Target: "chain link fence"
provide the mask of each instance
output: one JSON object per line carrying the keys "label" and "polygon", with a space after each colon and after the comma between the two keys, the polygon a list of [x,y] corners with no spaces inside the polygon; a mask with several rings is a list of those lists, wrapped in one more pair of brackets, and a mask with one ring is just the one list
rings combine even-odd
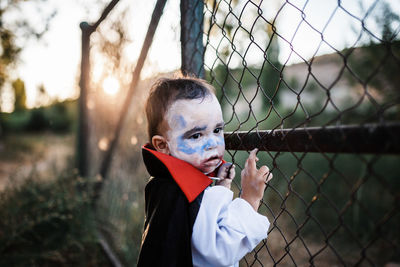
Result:
{"label": "chain link fence", "polygon": [[227,145],[231,159],[241,169],[248,154],[237,150],[248,150],[257,147],[265,152],[259,153],[260,162],[269,164],[275,177],[267,188],[260,209],[272,222],[268,239],[242,261],[243,266],[338,266],[358,265],[365,266],[383,266],[391,262],[399,262],[399,173],[399,154],[400,84],[398,77],[400,70],[400,5],[387,1],[258,1],[222,1],[205,2],[205,68],[208,80],[217,88],[225,116]]}
{"label": "chain link fence", "polygon": [[[275,176],[267,187],[259,211],[268,217],[271,223],[269,237],[241,261],[240,266],[385,266],[400,263],[400,201],[399,159],[400,146],[400,4],[393,1],[324,1],[300,0],[284,1],[213,0],[207,1],[181,1],[181,51],[182,71],[203,77],[215,86],[224,114],[227,150],[225,158],[238,166],[233,188],[237,196],[240,191],[240,173],[249,150],[258,146],[260,162],[269,166]],[[100,230],[123,264],[130,265],[135,263],[140,241],[143,222],[143,194],[147,175],[141,162],[140,145],[146,142],[144,116],[142,106],[153,79],[133,83],[133,79],[138,79],[140,72],[136,67],[124,93],[129,96],[114,99],[101,97],[96,84],[91,84],[86,104],[90,125],[88,132],[89,176],[96,176],[100,187],[96,202]],[[169,7],[180,4],[172,1],[163,13],[173,12]],[[171,32],[179,31],[179,26],[175,25]]]}

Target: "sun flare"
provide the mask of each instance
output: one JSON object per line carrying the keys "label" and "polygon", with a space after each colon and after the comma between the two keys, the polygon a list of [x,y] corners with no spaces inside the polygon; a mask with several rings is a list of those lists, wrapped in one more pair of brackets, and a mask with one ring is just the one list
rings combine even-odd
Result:
{"label": "sun flare", "polygon": [[119,82],[115,77],[109,76],[108,77],[104,79],[102,86],[103,86],[103,90],[106,94],[111,95],[115,95],[119,92],[120,86]]}
{"label": "sun flare", "polygon": [[99,141],[98,144],[98,148],[103,151],[106,151],[108,149],[109,145],[109,141],[106,137],[102,137]]}

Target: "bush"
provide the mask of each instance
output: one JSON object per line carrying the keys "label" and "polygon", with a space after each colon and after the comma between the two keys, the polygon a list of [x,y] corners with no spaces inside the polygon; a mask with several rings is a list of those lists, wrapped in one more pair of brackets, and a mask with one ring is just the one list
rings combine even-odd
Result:
{"label": "bush", "polygon": [[76,101],[65,101],[63,102],[57,102],[51,106],[17,111],[10,113],[0,113],[0,128],[6,132],[21,132],[26,131],[39,132],[48,130],[59,133],[65,133],[73,130],[77,115]]}
{"label": "bush", "polygon": [[25,130],[27,124],[29,123],[30,119],[30,113],[26,110],[23,111],[11,113],[1,113],[0,115],[0,122],[2,130],[9,132],[11,131],[14,132],[21,132]]}
{"label": "bush", "polygon": [[0,266],[52,266],[56,265],[67,266],[105,266],[109,265],[97,241],[95,220],[90,200],[90,195],[86,192],[81,192],[77,189],[84,181],[70,170],[67,174],[62,174],[57,180],[49,182],[41,182],[30,179],[20,187],[8,190],[0,195]]}
{"label": "bush", "polygon": [[49,124],[49,122],[47,118],[46,119],[45,109],[43,108],[38,108],[36,109],[32,109],[30,112],[30,117],[28,122],[25,128],[25,130],[32,131],[42,131],[48,128]]}
{"label": "bush", "polygon": [[49,128],[55,132],[68,132],[71,128],[71,124],[72,122],[68,114],[67,109],[67,108],[64,103],[62,103],[58,102],[49,108],[47,116],[49,124]]}

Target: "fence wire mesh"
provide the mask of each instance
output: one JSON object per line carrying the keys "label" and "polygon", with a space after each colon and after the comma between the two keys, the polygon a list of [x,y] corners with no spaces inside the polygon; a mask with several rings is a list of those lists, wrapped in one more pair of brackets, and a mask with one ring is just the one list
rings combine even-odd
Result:
{"label": "fence wire mesh", "polygon": [[[203,18],[198,13],[186,14],[187,21],[182,25],[181,43],[192,53],[185,55],[182,51],[182,69],[204,77],[214,85],[224,113],[227,149],[225,159],[237,165],[237,176],[234,181],[233,189],[238,196],[240,189],[240,171],[251,147],[258,147],[260,162],[269,166],[275,176],[267,187],[259,212],[267,216],[271,223],[269,237],[241,261],[240,266],[382,266],[400,263],[400,202],[399,130],[400,114],[400,5],[392,1],[375,0],[349,1],[284,0],[268,1],[229,0],[199,1],[188,1],[203,11]],[[141,162],[140,145],[146,142],[144,114],[141,109],[152,80],[139,82],[121,136],[99,199],[98,219],[111,244],[124,263],[131,265],[135,263],[143,224],[143,192],[147,175]],[[98,92],[102,80],[92,84],[87,103],[90,119],[90,171],[92,176],[98,172],[101,159],[111,140],[121,104],[117,98],[105,97]],[[133,66],[123,65],[110,66],[115,72],[126,73]],[[118,34],[124,33],[112,19],[104,27],[108,27]],[[162,31],[174,33],[180,29],[176,24],[170,29],[161,19]],[[169,1],[163,15],[171,12],[171,6],[179,3]],[[94,39],[93,50],[101,34],[101,28]],[[122,5],[114,17],[118,17],[124,9]],[[191,44],[201,40],[204,47]],[[120,88],[129,88],[128,82]],[[119,41],[105,44],[117,45]]]}
{"label": "fence wire mesh", "polygon": [[[228,156],[241,169],[248,154],[236,149],[246,149],[245,144],[265,150],[259,154],[260,162],[267,163],[275,176],[267,188],[260,209],[272,222],[268,239],[243,260],[243,266],[294,265],[328,266],[341,265],[382,266],[391,262],[399,262],[399,172],[397,155],[379,155],[398,145],[398,130],[390,129],[393,121],[399,121],[400,99],[398,72],[400,74],[399,5],[388,1],[295,1],[221,1],[205,2],[205,69],[208,80],[216,87],[226,121]],[[374,139],[367,135],[377,127],[384,127],[389,135]],[[366,129],[351,138],[352,132],[344,130],[349,124],[358,129]],[[355,154],[362,146],[369,154]],[[319,139],[314,135],[313,126],[318,128]],[[236,183],[236,192],[240,191],[239,178]]]}

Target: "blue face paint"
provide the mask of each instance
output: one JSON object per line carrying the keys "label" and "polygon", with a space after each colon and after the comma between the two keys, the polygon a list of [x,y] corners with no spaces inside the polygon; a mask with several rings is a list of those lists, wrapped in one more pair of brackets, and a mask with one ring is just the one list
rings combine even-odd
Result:
{"label": "blue face paint", "polygon": [[205,144],[201,146],[202,151],[203,150],[206,150],[212,147],[214,147],[218,144],[211,138],[207,139],[209,140],[206,140]]}
{"label": "blue face paint", "polygon": [[213,138],[209,138],[204,145],[201,146],[201,148],[203,151],[211,147],[216,147],[214,146],[222,145],[224,144],[224,140],[222,136],[220,137],[215,138],[217,139]]}
{"label": "blue face paint", "polygon": [[182,128],[186,127],[186,122],[183,116],[182,115],[178,115],[180,116],[176,116],[178,117],[176,118],[178,122],[180,127]]}
{"label": "blue face paint", "polygon": [[210,138],[208,139],[203,143],[199,145],[194,147],[190,146],[190,140],[186,139],[185,139],[181,136],[180,136],[177,143],[178,143],[177,149],[182,152],[186,154],[191,155],[195,153],[201,155],[210,147],[216,147],[214,146],[224,145],[224,140],[223,136],[219,136],[216,138]]}
{"label": "blue face paint", "polygon": [[184,140],[182,136],[181,135],[178,139],[177,146],[178,151],[180,151],[186,154],[192,155],[190,154],[199,153],[198,148],[193,148],[188,144],[188,140]]}
{"label": "blue face paint", "polygon": [[217,137],[217,144],[220,145],[225,145],[224,136],[221,136]]}

